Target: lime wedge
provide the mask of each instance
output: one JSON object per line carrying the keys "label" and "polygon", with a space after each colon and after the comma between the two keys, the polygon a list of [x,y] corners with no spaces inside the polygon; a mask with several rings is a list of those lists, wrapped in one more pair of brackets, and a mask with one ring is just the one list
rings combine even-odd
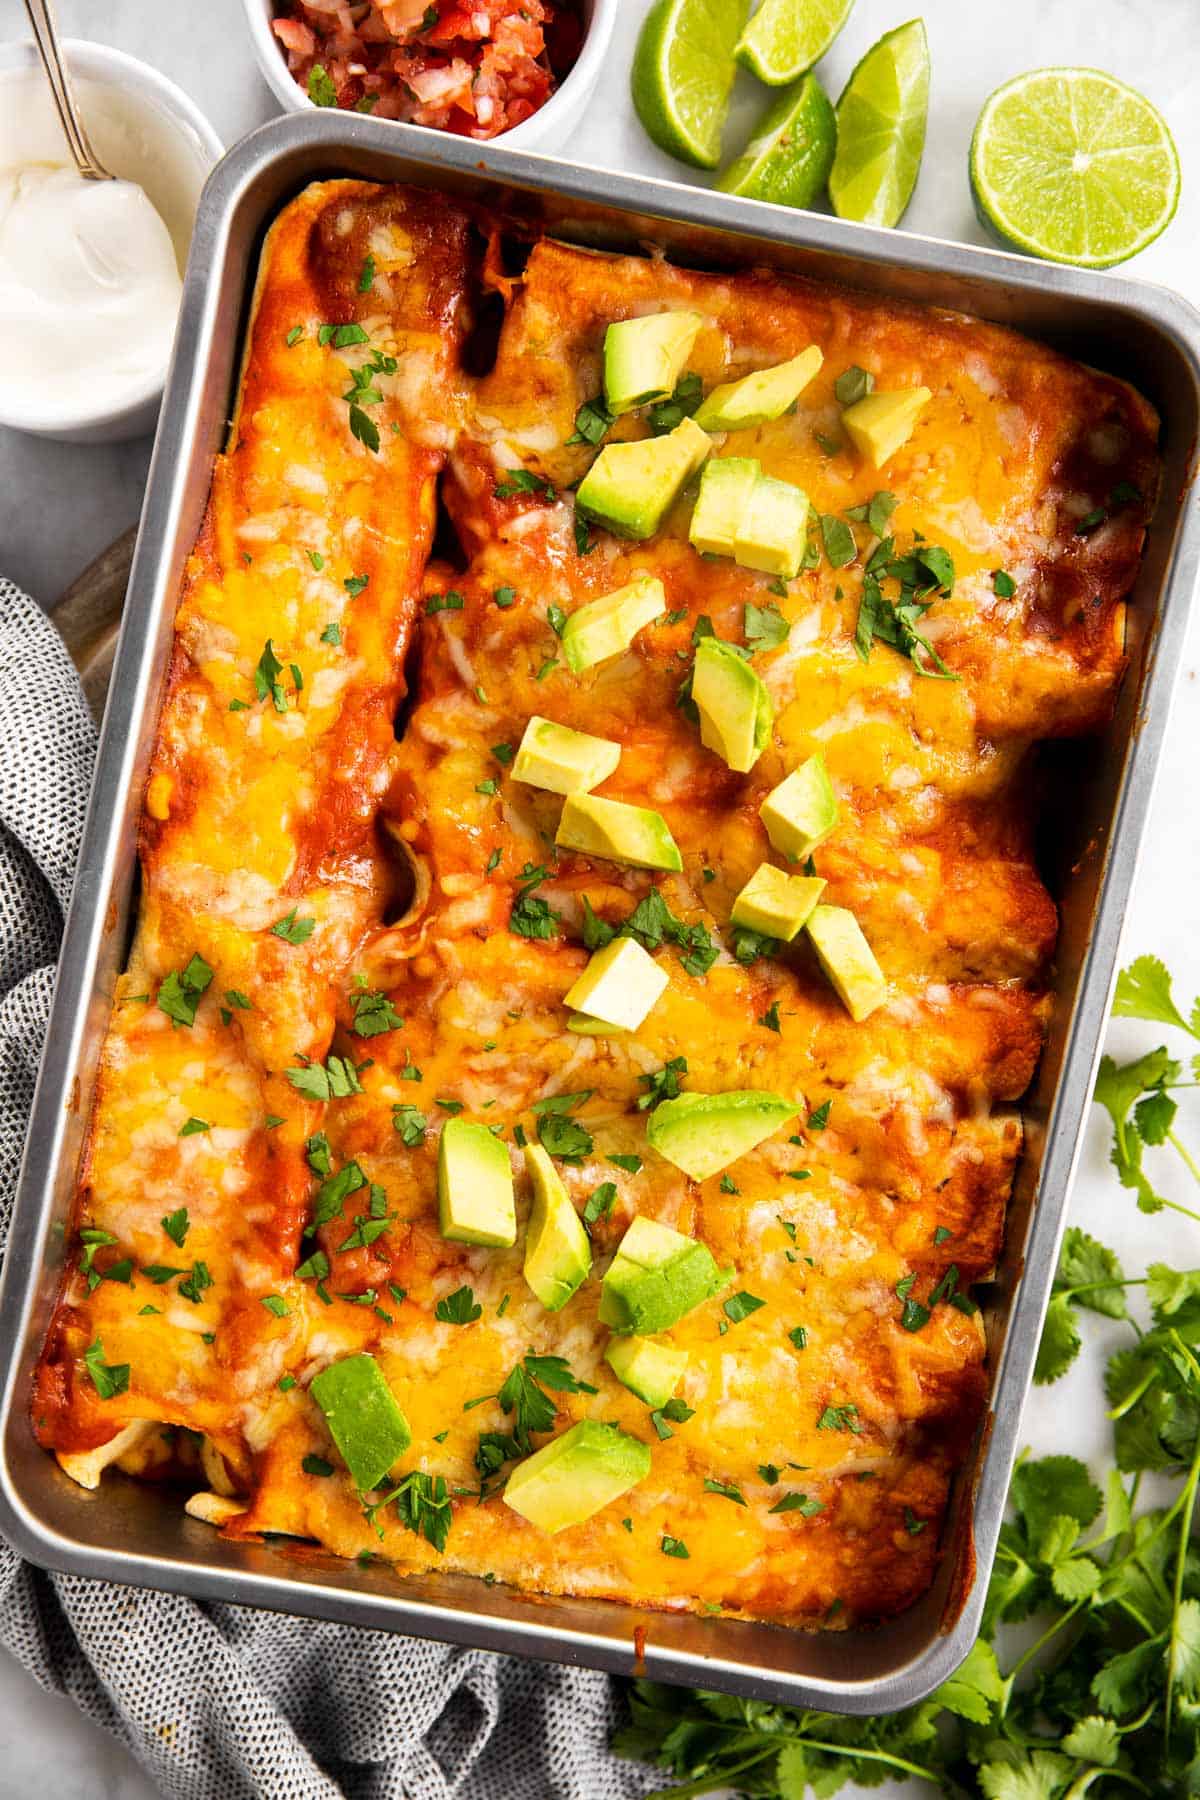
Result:
{"label": "lime wedge", "polygon": [[1169,129],[1157,110],[1134,89],[1098,70],[1058,67],[1029,72],[1003,85],[986,102],[975,129],[970,154],[970,181],[980,218],[1006,242],[1037,256],[1081,267],[1102,268],[1126,260],[1159,236],[1176,212],[1181,184],[1179,160]]}
{"label": "lime wedge", "polygon": [[917,18],[882,36],[855,67],[837,105],[837,149],[828,189],[836,213],[843,218],[893,227],[903,214],[915,184],[924,143],[930,72],[928,45],[923,21]]}
{"label": "lime wedge", "polygon": [[780,93],[764,114],[749,142],[714,185],[722,191],[799,208],[811,207],[824,190],[834,158],[837,131],[833,106],[816,78],[811,72]]}
{"label": "lime wedge", "polygon": [[733,52],[747,15],[748,0],[656,0],[643,25],[632,67],[632,95],[639,118],[651,139],[671,156],[703,168],[716,168],[720,159],[721,136],[735,72]]}
{"label": "lime wedge", "polygon": [[768,85],[784,85],[797,79],[825,54],[845,23],[855,0],[764,0],[741,36],[734,51],[737,61]]}

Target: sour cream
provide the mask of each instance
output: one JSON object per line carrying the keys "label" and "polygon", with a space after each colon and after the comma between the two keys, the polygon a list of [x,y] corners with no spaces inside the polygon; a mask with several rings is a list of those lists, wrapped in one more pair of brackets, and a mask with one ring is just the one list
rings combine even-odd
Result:
{"label": "sour cream", "polygon": [[86,181],[69,167],[43,163],[0,170],[0,388],[9,404],[34,410],[45,417],[75,418],[83,398],[97,411],[119,406],[161,378],[168,359],[181,295],[181,280],[170,233],[141,187],[128,180]]}
{"label": "sour cream", "polygon": [[181,300],[182,276],[201,186],[220,150],[219,140],[184,95],[147,67],[100,45],[68,42],[76,96],[96,153],[118,181],[83,182],[76,170],[32,44],[0,44],[0,419],[5,425],[69,442],[116,441],[152,430]]}

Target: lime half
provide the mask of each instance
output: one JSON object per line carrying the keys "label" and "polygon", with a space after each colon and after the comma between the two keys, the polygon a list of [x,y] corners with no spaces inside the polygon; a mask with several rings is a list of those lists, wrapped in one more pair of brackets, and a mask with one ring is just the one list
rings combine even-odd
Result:
{"label": "lime half", "polygon": [[1037,256],[1081,267],[1104,268],[1131,257],[1160,235],[1176,211],[1182,181],[1178,157],[1166,122],[1143,96],[1111,76],[1097,70],[1059,67],[1033,71],[1008,82],[988,98],[976,126],[970,153],[970,181],[980,218],[1006,242]]}
{"label": "lime half", "polygon": [[856,66],[837,104],[837,150],[829,182],[830,198],[839,217],[893,227],[901,218],[915,185],[924,144],[930,73],[928,45],[923,21],[916,18],[881,37]]}
{"label": "lime half", "polygon": [[810,208],[821,195],[833,163],[836,141],[836,121],[833,106],[815,76],[809,73],[781,93],[764,114],[748,144],[715,184],[722,191],[799,208]]}
{"label": "lime half", "polygon": [[825,54],[845,23],[855,0],[764,0],[739,39],[735,52],[736,60],[768,85],[784,85],[797,79]]}
{"label": "lime half", "polygon": [[716,168],[720,159],[721,137],[735,72],[734,49],[747,15],[748,0],[656,0],[644,23],[635,54],[632,71],[632,95],[639,118],[651,139],[671,156],[702,168]]}

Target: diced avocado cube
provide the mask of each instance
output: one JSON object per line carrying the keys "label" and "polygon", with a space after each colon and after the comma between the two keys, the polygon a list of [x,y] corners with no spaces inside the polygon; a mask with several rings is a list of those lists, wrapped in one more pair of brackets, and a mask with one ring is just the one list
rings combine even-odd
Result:
{"label": "diced avocado cube", "polygon": [[632,318],[608,325],[604,346],[604,388],[607,407],[616,416],[672,394],[704,320],[694,312],[679,310]]}
{"label": "diced avocado cube", "polygon": [[924,386],[906,390],[870,393],[842,413],[842,422],[856,449],[879,469],[910,439],[919,415],[932,396],[929,389]]}
{"label": "diced avocado cube", "polygon": [[721,1290],[732,1276],[732,1269],[720,1270],[707,1247],[694,1239],[640,1215],[630,1225],[602,1282],[599,1319],[615,1333],[648,1335],[669,1329],[691,1310]]}
{"label": "diced avocado cube", "polygon": [[826,905],[818,905],[807,922],[806,929],[823,971],[855,1022],[864,1021],[888,997],[886,980],[854,914],[847,909]]}
{"label": "diced avocado cube", "polygon": [[374,1357],[363,1352],[334,1362],[312,1379],[309,1390],[325,1417],[331,1435],[360,1493],[378,1487],[411,1442],[411,1430]]}
{"label": "diced avocado cube", "polygon": [[732,431],[756,427],[778,418],[790,407],[821,368],[824,356],[816,345],[811,345],[795,357],[785,362],[718,386],[707,396],[694,416],[698,425],[707,432]]}
{"label": "diced avocado cube", "polygon": [[838,821],[838,806],[822,752],[816,752],[773,789],[760,806],[760,815],[774,849],[793,860],[806,858],[829,836]]}
{"label": "diced avocado cube", "polygon": [[559,1311],[587,1277],[592,1262],[590,1240],[548,1153],[539,1145],[527,1145],[524,1157],[533,1188],[533,1202],[526,1235],[523,1276],[546,1310]]}
{"label": "diced avocado cube", "polygon": [[774,1093],[755,1090],[735,1090],[709,1094],[690,1092],[661,1103],[650,1116],[646,1134],[651,1147],[694,1180],[705,1180],[747,1153],[797,1115],[798,1105]]}
{"label": "diced avocado cube", "polygon": [[561,794],[587,791],[603,782],[617,768],[622,748],[617,742],[581,732],[535,715],[528,721],[512,767],[512,777],[530,785]]}
{"label": "diced avocado cube", "polygon": [[665,590],[657,578],[643,577],[581,606],[567,618],[561,639],[565,660],[576,674],[626,651],[639,631],[663,613],[667,606]]}
{"label": "diced avocado cube", "polygon": [[826,885],[823,879],[791,875],[764,861],[758,868],[735,899],[731,912],[731,921],[736,926],[788,942],[795,938],[817,905]]}
{"label": "diced avocado cube", "polygon": [[762,468],[756,458],[712,458],[705,464],[689,530],[690,541],[700,553],[732,556],[739,525]]}
{"label": "diced avocado cube", "polygon": [[570,795],[565,801],[555,841],[559,847],[635,867],[680,872],[684,863],[666,822],[656,811],[591,795]]}
{"label": "diced avocado cube", "polygon": [[573,1012],[567,1017],[566,1028],[575,1034],[596,1037],[621,1036],[625,1028],[608,1023],[581,1013]]}
{"label": "diced avocado cube", "polygon": [[438,1191],[441,1234],[448,1240],[494,1247],[512,1247],[517,1239],[513,1181],[507,1148],[486,1126],[451,1116],[442,1127],[438,1164]]}
{"label": "diced avocado cube", "polygon": [[668,974],[633,938],[618,937],[592,955],[587,966],[564,997],[564,1004],[609,1025],[633,1031],[641,1024],[668,985]]}
{"label": "diced avocado cube", "polygon": [[801,489],[791,484],[761,474],[752,491],[738,527],[734,548],[734,558],[739,565],[790,579],[798,573],[807,547],[808,498]]}
{"label": "diced avocado cube", "polygon": [[687,417],[673,431],[662,436],[607,445],[599,454],[576,492],[576,511],[623,537],[644,541],[654,535],[691,476],[698,470],[711,451],[711,440]]}
{"label": "diced avocado cube", "polygon": [[614,1426],[583,1419],[514,1467],[502,1495],[505,1503],[539,1529],[551,1535],[586,1520],[646,1478],[652,1461],[649,1446]]}
{"label": "diced avocado cube", "polygon": [[736,648],[712,636],[701,640],[695,654],[691,696],[699,714],[702,744],[722,757],[732,771],[743,773],[751,770],[768,741],[773,720],[772,704],[763,682]]}
{"label": "diced avocado cube", "polygon": [[605,1358],[620,1382],[647,1405],[653,1408],[662,1408],[672,1396],[687,1367],[689,1353],[646,1337],[634,1335],[612,1339],[606,1350]]}

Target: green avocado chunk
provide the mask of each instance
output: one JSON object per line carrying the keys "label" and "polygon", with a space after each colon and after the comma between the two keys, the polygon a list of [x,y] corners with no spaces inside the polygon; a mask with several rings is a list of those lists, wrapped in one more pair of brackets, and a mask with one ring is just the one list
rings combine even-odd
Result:
{"label": "green avocado chunk", "polygon": [[585,518],[592,519],[622,537],[643,541],[654,535],[691,476],[698,470],[711,451],[711,440],[687,417],[673,431],[663,436],[605,445],[576,491],[576,510]]}
{"label": "green avocado chunk", "polygon": [[807,922],[806,929],[823,970],[855,1022],[862,1022],[887,998],[886,980],[857,920],[849,910],[832,906],[818,905]]}
{"label": "green avocado chunk", "polygon": [[734,926],[788,942],[794,939],[805,924],[818,903],[826,885],[824,879],[791,875],[764,861],[735,898],[731,911],[731,921]]}
{"label": "green avocado chunk", "polygon": [[633,938],[617,937],[606,946],[594,952],[588,964],[564,997],[564,1004],[601,1024],[624,1030],[636,1030],[660,998],[669,981],[668,973]]}
{"label": "green avocado chunk", "polygon": [[818,751],[801,764],[768,794],[760,807],[760,815],[772,846],[793,861],[809,857],[835,828],[838,818],[838,805],[822,752]]}
{"label": "green avocado chunk", "polygon": [[525,1163],[532,1182],[533,1202],[525,1240],[524,1273],[526,1282],[547,1310],[559,1311],[588,1276],[592,1261],[589,1237],[548,1154],[540,1145],[528,1145],[525,1149]]}
{"label": "green avocado chunk", "polygon": [[687,1366],[689,1353],[646,1337],[634,1336],[613,1338],[606,1349],[605,1358],[620,1382],[638,1398],[652,1408],[662,1408],[671,1397]]}
{"label": "green avocado chunk", "polygon": [[627,651],[639,631],[667,610],[666,594],[661,580],[651,577],[641,577],[616,590],[584,604],[571,613],[563,630],[562,643],[564,657],[573,672],[577,673]]}
{"label": "green avocado chunk", "polygon": [[694,1180],[703,1180],[721,1171],[775,1132],[799,1112],[797,1104],[771,1092],[755,1090],[738,1090],[709,1094],[690,1092],[661,1103],[650,1116],[647,1131],[648,1142],[656,1151]]}
{"label": "green avocado chunk", "polygon": [[727,457],[710,459],[704,466],[689,531],[689,541],[701,554],[733,556],[739,525],[761,472],[761,464],[754,458]]}
{"label": "green avocado chunk", "polygon": [[808,498],[798,486],[761,474],[752,491],[739,523],[734,548],[734,559],[740,566],[754,569],[790,580],[799,572],[807,546]]}
{"label": "green avocado chunk", "polygon": [[622,747],[616,742],[572,729],[534,714],[528,721],[512,767],[513,779],[559,794],[587,791],[603,782],[617,768]]}
{"label": "green avocado chunk", "polygon": [[824,356],[816,345],[810,345],[794,358],[717,387],[707,396],[694,416],[698,425],[707,432],[728,431],[755,428],[778,418],[790,407],[821,368]]}
{"label": "green avocado chunk", "polygon": [[699,314],[680,309],[613,322],[607,327],[604,346],[604,390],[608,409],[617,416],[649,403],[671,396],[704,321]]}
{"label": "green avocado chunk", "polygon": [[733,1269],[720,1270],[706,1245],[640,1215],[630,1225],[602,1282],[599,1319],[616,1333],[646,1335],[670,1329],[680,1318],[726,1286]]}
{"label": "green avocado chunk", "polygon": [[309,1390],[325,1417],[331,1435],[360,1493],[378,1487],[411,1441],[411,1430],[373,1355],[362,1353],[336,1361],[313,1378]]}
{"label": "green avocado chunk", "polygon": [[745,658],[734,647],[712,636],[701,640],[695,654],[691,696],[700,716],[701,741],[705,747],[718,753],[732,771],[743,773],[750,771],[768,742],[774,714],[766,687]]}
{"label": "green avocado chunk", "polygon": [[931,391],[924,386],[900,391],[875,392],[865,396],[843,412],[842,423],[859,453],[880,469],[911,437],[921,411],[932,397]]}
{"label": "green avocado chunk", "polygon": [[683,868],[682,857],[665,821],[656,811],[590,795],[571,795],[566,798],[555,840],[560,847],[634,867],[680,872]]}
{"label": "green avocado chunk", "polygon": [[643,1480],[649,1474],[652,1460],[649,1446],[614,1426],[583,1419],[515,1466],[503,1492],[503,1501],[539,1529],[551,1535],[586,1520]]}
{"label": "green avocado chunk", "polygon": [[506,1145],[485,1126],[451,1116],[443,1126],[439,1145],[438,1184],[440,1226],[442,1236],[452,1241],[496,1247],[512,1247],[517,1239],[513,1181]]}

